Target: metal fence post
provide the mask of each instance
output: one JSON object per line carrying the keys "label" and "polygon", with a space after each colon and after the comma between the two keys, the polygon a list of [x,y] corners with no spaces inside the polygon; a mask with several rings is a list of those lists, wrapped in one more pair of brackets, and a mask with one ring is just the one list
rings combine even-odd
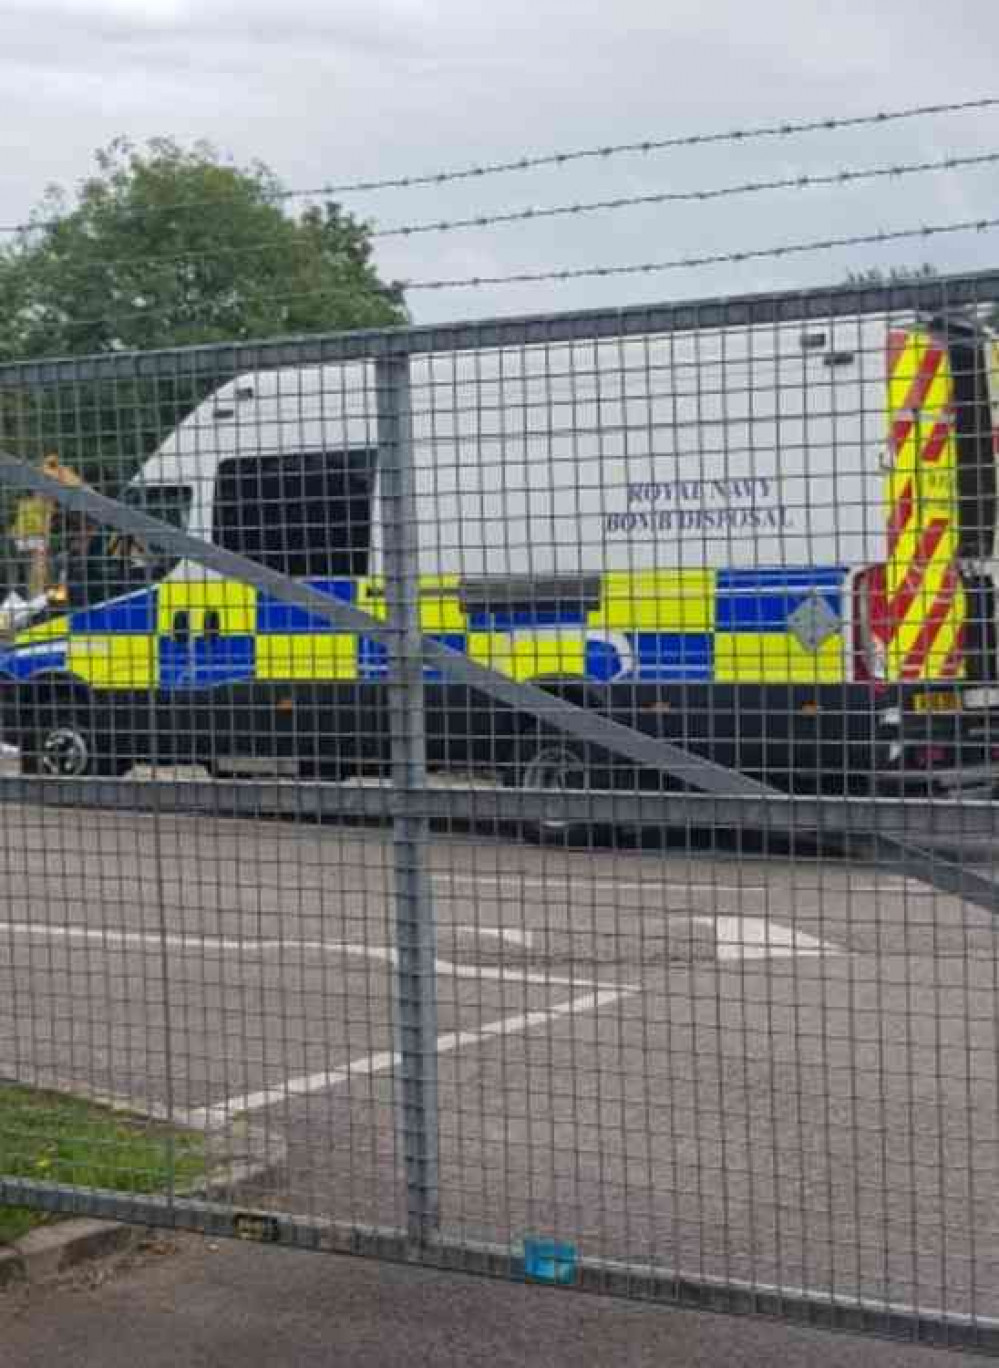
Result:
{"label": "metal fence post", "polygon": [[401,1086],[400,1129],[406,1168],[408,1229],[411,1240],[421,1243],[439,1224],[436,932],[431,883],[427,866],[429,823],[423,798],[426,787],[425,703],[419,601],[418,533],[412,453],[409,358],[405,353],[378,358],[376,368],[380,482],[384,535],[385,598],[389,628],[389,700],[392,761],[395,916],[398,959],[396,972],[397,1028]]}

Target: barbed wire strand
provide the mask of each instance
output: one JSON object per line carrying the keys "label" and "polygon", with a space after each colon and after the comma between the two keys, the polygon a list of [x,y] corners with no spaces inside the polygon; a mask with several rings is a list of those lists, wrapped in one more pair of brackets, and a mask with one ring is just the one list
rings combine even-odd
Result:
{"label": "barbed wire strand", "polygon": [[[881,245],[913,239],[928,240],[935,237],[970,232],[982,233],[999,227],[999,216],[889,230],[876,230],[869,233],[782,244],[771,247],[685,256],[662,261],[613,265],[547,269],[465,277],[400,281],[405,290],[428,291],[493,287],[520,284],[560,283],[589,278],[608,278],[643,275],[727,264],[741,264],[757,260],[775,260],[791,256],[866,245]],[[60,313],[59,324],[62,331],[118,324],[147,318],[162,308],[155,300],[148,307],[111,312],[79,318]],[[341,288],[333,287],[327,289],[285,292],[256,299],[258,303],[293,303],[297,300],[347,296]],[[43,316],[36,320],[41,327],[45,321]]]}
{"label": "barbed wire strand", "polygon": [[[789,138],[814,132],[828,132],[886,125],[902,121],[992,109],[999,106],[999,95],[968,100],[911,106],[851,116],[833,116],[804,120],[790,120],[732,129],[644,139],[538,154],[526,154],[511,159],[397,177],[371,178],[268,191],[267,199],[275,203],[367,192],[432,186],[548,167],[564,167],[583,160],[605,160],[624,155],[645,155],[666,151],[729,143],[742,144],[757,140]],[[134,209],[136,218],[199,209],[224,201],[228,196],[220,195]],[[0,235],[8,236],[39,232],[56,226],[62,217],[32,219],[0,226]]]}
{"label": "barbed wire strand", "polygon": [[[829,173],[807,174],[682,191],[673,191],[480,216],[470,219],[398,226],[370,232],[373,238],[407,237],[434,232],[444,233],[471,227],[485,228],[523,221],[539,220],[675,202],[708,203],[727,198],[782,191],[803,191],[815,188],[850,186],[867,181],[979,168],[999,163],[999,150],[967,156],[949,155],[938,160],[862,168],[845,168]],[[220,245],[209,251],[204,248],[162,255],[102,256],[89,263],[62,265],[59,283],[87,281],[91,277],[109,278],[109,273],[134,267],[144,273],[153,268],[245,260],[269,251],[283,240],[280,234],[264,234],[251,244],[234,247]]]}
{"label": "barbed wire strand", "polygon": [[778,245],[774,247],[695,255],[655,262],[518,272],[499,275],[402,281],[404,290],[434,290],[487,287],[510,284],[557,283],[587,278],[605,278],[654,273],[724,264],[740,264],[754,260],[773,259],[846,247],[888,243],[968,232],[984,232],[999,227],[999,216],[894,230],[880,230],[868,233]]}
{"label": "barbed wire strand", "polygon": [[829,132],[947,114],[979,111],[999,106],[999,97],[984,97],[972,100],[913,106],[861,115],[785,121],[706,133],[687,134],[655,139],[650,138],[519,157],[508,160],[405,176],[338,182],[308,190],[291,191],[291,195],[341,194],[411,188],[531,170],[543,167],[562,167],[586,159],[607,159],[621,155],[650,153],[731,142],[738,143],[771,138],[789,137],[812,132]]}
{"label": "barbed wire strand", "polygon": [[922,173],[984,167],[999,162],[999,150],[967,156],[949,156],[935,160],[856,169],[845,168],[835,172],[815,174],[806,173],[773,179],[739,182],[724,186],[687,190],[657,192],[545,207],[534,207],[474,215],[466,218],[390,226],[371,230],[371,238],[406,237],[425,234],[484,228],[642,206],[695,202],[704,203],[720,199],[790,189],[802,190],[851,184],[880,179],[898,179]]}

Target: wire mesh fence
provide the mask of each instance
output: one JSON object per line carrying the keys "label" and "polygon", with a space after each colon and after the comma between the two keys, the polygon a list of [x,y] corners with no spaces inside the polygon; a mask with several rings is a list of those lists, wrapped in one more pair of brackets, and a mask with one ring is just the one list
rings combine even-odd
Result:
{"label": "wire mesh fence", "polygon": [[5,502],[0,953],[0,1199],[41,1211],[95,1213],[733,1309],[750,1309],[994,1349],[999,1343],[996,1129],[999,1122],[994,788],[999,670],[995,616],[999,275],[263,344],[35,363],[0,369],[0,472]]}

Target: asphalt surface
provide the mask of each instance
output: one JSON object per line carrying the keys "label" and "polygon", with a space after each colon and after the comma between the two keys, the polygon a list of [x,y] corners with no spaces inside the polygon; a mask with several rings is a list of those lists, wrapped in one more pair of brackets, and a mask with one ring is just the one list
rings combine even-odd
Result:
{"label": "asphalt surface", "polygon": [[676,1310],[346,1258],[187,1239],[169,1241],[110,1277],[91,1277],[22,1294],[0,1294],[4,1368],[47,1368],[62,1363],[81,1368],[294,1368],[343,1365],[347,1368],[445,1368],[487,1364],[492,1368],[545,1364],[545,1368],[771,1368],[780,1361],[801,1368],[938,1368],[949,1363],[983,1363],[979,1356],[960,1352],[944,1356],[937,1350],[744,1318]]}
{"label": "asphalt surface", "polygon": [[[830,858],[741,856],[703,850],[545,850],[468,834],[433,838],[428,861],[439,932],[436,973],[442,1231],[456,1258],[483,1243],[515,1251],[532,1235],[557,1238],[589,1262],[622,1262],[704,1280],[981,1317],[999,1317],[999,1038],[997,937],[988,914],[910,882]],[[254,1194],[254,1202],[314,1225],[405,1227],[406,1175],[399,1130],[391,838],[383,830],[24,807],[5,805],[0,840],[0,1075],[105,1094],[209,1129],[213,1154],[224,1155],[248,1119],[288,1162]],[[298,1268],[318,1286],[361,1286],[384,1277],[418,1308],[423,1293],[493,1306],[538,1305],[538,1317],[576,1315],[629,1327],[687,1323],[683,1317],[576,1299],[566,1313],[556,1295],[397,1270],[232,1248],[212,1268]],[[758,1330],[741,1321],[719,1332],[746,1347]],[[230,1316],[258,1317],[255,1297]]]}

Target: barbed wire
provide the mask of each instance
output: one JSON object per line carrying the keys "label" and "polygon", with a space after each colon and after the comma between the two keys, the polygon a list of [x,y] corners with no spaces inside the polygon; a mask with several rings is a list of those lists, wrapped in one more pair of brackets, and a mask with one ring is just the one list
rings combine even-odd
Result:
{"label": "barbed wire", "polygon": [[[443,233],[472,227],[485,228],[518,222],[584,215],[591,212],[676,202],[707,203],[727,198],[778,191],[848,186],[867,181],[902,178],[922,174],[972,169],[999,164],[999,150],[965,156],[949,155],[940,159],[865,168],[843,168],[835,172],[806,174],[681,191],[669,191],[544,208],[511,211],[460,220],[398,226],[370,231],[373,238],[408,237],[435,232]],[[93,277],[111,280],[114,272],[134,268],[144,272],[152,268],[244,261],[268,252],[283,240],[283,231],[263,234],[251,243],[233,247],[221,243],[210,251],[204,247],[166,254],[137,253],[132,255],[102,256],[88,263],[63,263],[60,274],[61,282],[85,282]]]}
{"label": "barbed wire", "polygon": [[311,191],[291,192],[304,195],[341,194],[411,188],[531,170],[543,167],[562,167],[581,160],[606,159],[621,155],[642,154],[730,142],[740,143],[771,138],[789,137],[811,132],[828,132],[953,113],[976,111],[999,106],[999,97],[985,97],[973,100],[914,106],[862,115],[785,121],[706,133],[687,134],[655,139],[647,139],[518,157],[508,160],[406,176],[356,180],[330,184]]}
{"label": "barbed wire", "polygon": [[968,232],[983,232],[999,227],[999,217],[976,219],[893,230],[880,230],[870,233],[783,244],[772,247],[687,256],[663,261],[573,268],[558,268],[484,276],[402,281],[404,290],[434,290],[487,287],[510,284],[559,283],[586,278],[605,278],[654,273],[724,264],[740,264],[754,260],[773,259],[846,247],[880,244]]}
{"label": "barbed wire", "polygon": [[815,174],[806,173],[772,179],[740,182],[723,186],[686,190],[657,192],[545,207],[534,207],[474,215],[465,218],[399,225],[370,230],[371,238],[406,237],[425,234],[484,228],[642,206],[651,206],[669,203],[709,202],[714,200],[789,189],[802,190],[832,186],[842,186],[879,179],[895,179],[924,173],[981,167],[999,162],[999,150],[967,156],[949,156],[935,160],[855,169],[845,168],[835,172]]}
{"label": "barbed wire", "polygon": [[[904,107],[860,115],[784,121],[724,130],[636,140],[539,154],[528,154],[506,160],[411,175],[327,183],[318,186],[266,190],[267,201],[277,203],[366,192],[439,185],[547,167],[562,167],[585,160],[608,160],[617,156],[653,153],[728,143],[743,144],[757,140],[788,138],[813,132],[827,132],[886,125],[902,121],[999,108],[999,96]],[[199,209],[223,202],[233,196],[220,195],[131,209],[136,218]],[[13,236],[44,231],[64,221],[58,216],[0,225],[0,235]]]}
{"label": "barbed wire", "polygon": [[[770,260],[849,247],[884,244],[972,232],[982,233],[999,227],[999,217],[988,217],[941,224],[931,224],[899,229],[879,230],[866,233],[715,253],[689,255],[662,261],[523,271],[492,275],[405,281],[399,282],[406,291],[429,291],[492,287],[519,284],[559,283],[589,278],[609,278],[642,275],[728,264],[738,265],[757,260]],[[148,318],[162,306],[153,302],[147,307],[116,310],[84,317],[61,316],[60,327],[69,330],[119,324]],[[306,299],[343,297],[354,298],[349,291],[334,286],[305,291],[288,291],[256,297],[257,304],[290,304]]]}

